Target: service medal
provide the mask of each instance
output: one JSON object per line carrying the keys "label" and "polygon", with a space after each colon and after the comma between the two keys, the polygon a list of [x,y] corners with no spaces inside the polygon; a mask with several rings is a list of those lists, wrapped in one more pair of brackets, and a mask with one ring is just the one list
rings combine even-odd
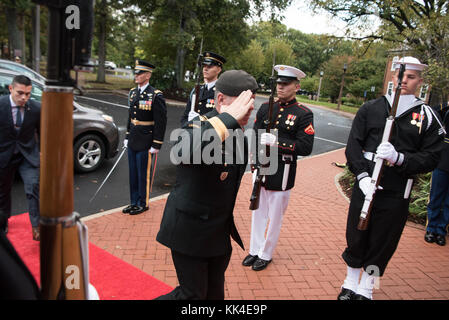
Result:
{"label": "service medal", "polygon": [[228,177],[228,172],[222,172],[220,176],[220,180],[223,181]]}
{"label": "service medal", "polygon": [[412,117],[411,124],[413,125],[417,125],[417,119],[419,118],[419,114],[417,113],[412,113]]}

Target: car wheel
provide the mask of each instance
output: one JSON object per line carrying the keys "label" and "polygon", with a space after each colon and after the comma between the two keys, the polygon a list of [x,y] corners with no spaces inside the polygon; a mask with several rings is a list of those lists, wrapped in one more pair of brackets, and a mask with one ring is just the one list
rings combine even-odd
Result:
{"label": "car wheel", "polygon": [[96,170],[100,166],[104,159],[106,150],[103,142],[101,138],[96,135],[90,134],[82,137],[78,139],[74,146],[74,166],[76,171],[85,173],[90,172]]}

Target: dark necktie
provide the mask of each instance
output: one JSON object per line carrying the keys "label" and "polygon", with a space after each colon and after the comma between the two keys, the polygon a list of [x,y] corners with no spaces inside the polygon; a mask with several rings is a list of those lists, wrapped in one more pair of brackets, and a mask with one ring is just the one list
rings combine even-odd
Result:
{"label": "dark necktie", "polygon": [[17,108],[16,123],[15,125],[17,130],[19,130],[22,124],[22,118],[21,109],[18,105]]}

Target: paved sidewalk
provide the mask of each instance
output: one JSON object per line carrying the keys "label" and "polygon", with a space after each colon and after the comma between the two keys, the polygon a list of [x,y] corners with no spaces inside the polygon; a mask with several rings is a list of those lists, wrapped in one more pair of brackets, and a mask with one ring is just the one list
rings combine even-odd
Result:
{"label": "paved sidewalk", "polygon": [[[226,275],[226,299],[246,300],[250,299],[323,300],[335,300],[345,275],[346,266],[340,255],[346,246],[345,231],[348,201],[338,189],[335,178],[343,170],[331,164],[334,162],[345,163],[344,148],[330,153],[299,160],[296,185],[292,192],[288,208],[284,218],[280,238],[272,262],[265,270],[257,272],[241,265],[241,261],[248,254],[233,243],[233,254]],[[86,223],[89,228],[89,238],[91,242],[158,279],[173,287],[177,285],[176,274],[172,263],[170,251],[155,241],[166,199],[164,196],[152,202],[149,211],[140,215],[132,216],[122,214],[120,209],[86,218]],[[429,244],[424,241],[424,227],[408,222],[397,250],[380,282],[380,289],[374,291],[374,300],[449,299],[449,246],[441,247],[435,244]],[[251,225],[251,213],[249,209],[249,198],[252,187],[250,174],[245,174],[237,199],[234,215],[237,227],[248,251]]]}

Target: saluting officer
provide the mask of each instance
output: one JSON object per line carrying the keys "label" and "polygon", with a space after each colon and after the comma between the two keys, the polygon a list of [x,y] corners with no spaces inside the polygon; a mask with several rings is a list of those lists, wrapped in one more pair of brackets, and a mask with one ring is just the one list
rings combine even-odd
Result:
{"label": "saluting officer", "polygon": [[[173,261],[180,285],[169,293],[158,298],[162,300],[194,300],[198,299],[223,300],[225,295],[225,273],[230,260],[232,251],[231,237],[243,248],[243,244],[234,222],[233,210],[242,177],[245,171],[247,160],[247,145],[243,130],[253,110],[254,94],[258,87],[256,80],[250,75],[241,70],[225,71],[217,82],[217,107],[199,120],[189,121],[183,129],[187,136],[180,139],[177,146],[182,146],[177,154],[182,160],[177,168],[177,181],[167,200],[159,231],[156,240],[171,249]],[[211,147],[221,161],[211,161],[203,157],[208,153],[203,151]],[[197,164],[191,161],[195,154],[202,154],[201,161]],[[230,151],[226,144],[236,146]],[[224,155],[228,152],[232,160]],[[201,143],[196,143],[197,136]],[[177,152],[172,150],[172,155]]]}
{"label": "saluting officer", "polygon": [[[259,271],[265,269],[270,262],[279,237],[283,216],[288,204],[290,192],[294,185],[295,181],[297,162],[297,156],[306,156],[312,152],[314,137],[313,113],[310,109],[296,102],[296,93],[300,88],[300,79],[306,76],[302,71],[294,67],[282,65],[277,65],[274,69],[278,72],[277,85],[277,95],[279,100],[273,105],[273,129],[277,135],[270,133],[262,133],[260,143],[264,146],[261,151],[265,150],[266,145],[278,148],[278,171],[273,175],[266,175],[261,187],[259,208],[252,213],[252,226],[249,255],[241,262],[245,266],[252,266],[252,270]],[[264,103],[258,111],[254,127],[256,131],[267,128],[265,121],[268,117],[269,103]],[[268,224],[268,230],[265,238],[265,231]]]}
{"label": "saluting officer", "polygon": [[226,60],[225,58],[215,53],[208,51],[203,53],[202,69],[204,84],[200,86],[198,101],[198,110],[192,110],[192,99],[195,89],[192,90],[186,106],[186,109],[181,119],[181,127],[187,122],[200,115],[203,115],[211,111],[215,108],[215,84]]}
{"label": "saluting officer", "polygon": [[134,215],[141,213],[149,209],[149,197],[150,169],[148,166],[152,154],[157,154],[162,146],[166,128],[167,116],[166,104],[161,91],[152,87],[149,83],[153,70],[155,66],[143,60],[137,60],[135,68],[135,81],[138,86],[130,90],[128,99],[129,109],[129,114],[126,137],[123,144],[128,147],[129,176],[131,204],[123,209],[123,213],[128,213]]}
{"label": "saluting officer", "polygon": [[[399,79],[399,68],[401,63],[406,66],[402,82],[398,106],[390,141],[381,143],[386,121],[393,103],[395,93],[368,102],[361,106],[354,119],[345,152],[349,169],[356,177],[349,208],[346,233],[347,246],[342,255],[347,267],[347,274],[337,300],[371,300],[376,278],[383,276],[387,265],[398,245],[407,218],[413,179],[416,174],[432,171],[437,166],[443,145],[444,131],[439,118],[430,107],[425,105],[423,101],[415,97],[415,93],[423,82],[421,73],[426,66],[414,57],[404,57],[394,66],[396,70],[392,79],[396,89]],[[387,163],[380,178],[379,185],[383,188],[376,191],[367,230],[358,230],[359,219],[365,196],[369,190],[376,158],[384,159]]]}

